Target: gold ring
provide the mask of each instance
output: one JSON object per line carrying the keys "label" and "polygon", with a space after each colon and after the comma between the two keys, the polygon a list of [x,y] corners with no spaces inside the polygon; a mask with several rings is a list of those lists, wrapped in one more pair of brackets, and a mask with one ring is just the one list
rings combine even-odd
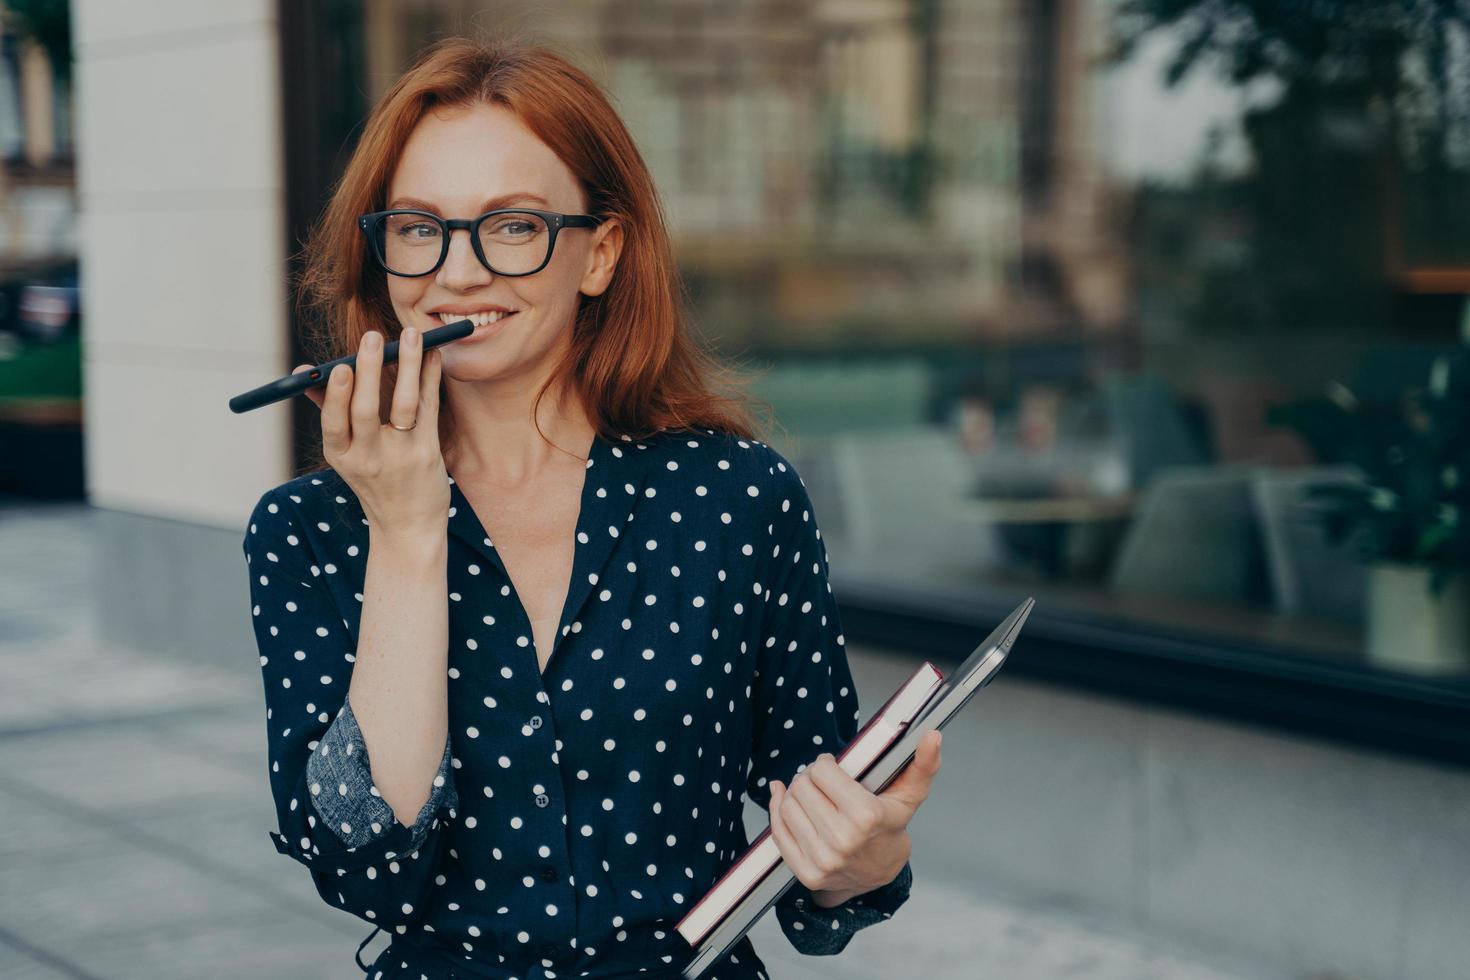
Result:
{"label": "gold ring", "polygon": [[390,422],[392,427],[401,431],[409,431],[416,427],[417,423],[415,419],[414,423],[407,426],[403,426]]}

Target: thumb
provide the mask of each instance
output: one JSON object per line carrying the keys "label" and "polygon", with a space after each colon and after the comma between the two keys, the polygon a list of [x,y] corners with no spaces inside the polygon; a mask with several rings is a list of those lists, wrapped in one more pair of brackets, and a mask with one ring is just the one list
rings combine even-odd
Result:
{"label": "thumb", "polygon": [[925,734],[916,750],[913,758],[887,788],[879,794],[879,798],[903,805],[912,813],[927,798],[932,782],[940,767],[940,752],[941,732],[936,728]]}
{"label": "thumb", "polygon": [[[321,387],[307,388],[303,393],[321,410],[324,402],[325,395]],[[310,364],[303,364],[297,366],[292,372],[293,376],[303,371],[312,369],[314,366]]]}

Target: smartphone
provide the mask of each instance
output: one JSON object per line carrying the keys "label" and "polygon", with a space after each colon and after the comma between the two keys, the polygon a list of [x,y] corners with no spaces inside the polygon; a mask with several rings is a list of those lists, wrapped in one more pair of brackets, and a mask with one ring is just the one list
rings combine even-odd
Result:
{"label": "smartphone", "polygon": [[[326,385],[334,366],[345,363],[355,369],[356,353],[326,362],[309,370],[291,374],[235,396],[228,401],[232,412],[241,413],[292,397],[311,388]],[[474,331],[474,320],[465,319],[422,333],[423,349],[428,350],[468,336]],[[383,352],[383,364],[396,363],[400,341],[394,340],[385,345]]]}

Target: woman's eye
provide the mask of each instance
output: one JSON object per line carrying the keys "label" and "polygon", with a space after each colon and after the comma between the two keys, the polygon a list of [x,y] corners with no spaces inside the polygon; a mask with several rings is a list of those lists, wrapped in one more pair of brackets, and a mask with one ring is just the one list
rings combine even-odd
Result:
{"label": "woman's eye", "polygon": [[439,230],[436,226],[430,223],[421,222],[400,227],[396,232],[399,237],[410,238],[418,238],[437,237]]}
{"label": "woman's eye", "polygon": [[531,223],[521,220],[503,222],[494,228],[494,234],[507,234],[513,236],[519,236],[533,233],[535,229]]}

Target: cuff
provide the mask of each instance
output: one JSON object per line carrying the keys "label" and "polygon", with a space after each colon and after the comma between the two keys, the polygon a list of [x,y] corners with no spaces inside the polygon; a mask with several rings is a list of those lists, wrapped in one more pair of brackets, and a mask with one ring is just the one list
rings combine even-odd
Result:
{"label": "cuff", "polygon": [[[403,825],[372,782],[370,762],[363,737],[348,700],[344,700],[342,710],[327,728],[306,765],[306,785],[316,819],[311,821],[317,847],[312,849],[319,857],[343,856],[357,866],[417,850],[439,818],[459,805],[451,767],[451,744],[448,738],[431,793],[411,827]],[[277,849],[289,848],[292,842],[277,840]]]}
{"label": "cuff", "polygon": [[837,906],[823,907],[816,903],[812,892],[798,880],[794,882],[777,903],[777,917],[784,933],[799,952],[809,955],[831,955],[842,951],[857,931],[891,917],[909,897],[912,880],[911,864],[907,861],[896,877],[889,883],[851,898]]}

